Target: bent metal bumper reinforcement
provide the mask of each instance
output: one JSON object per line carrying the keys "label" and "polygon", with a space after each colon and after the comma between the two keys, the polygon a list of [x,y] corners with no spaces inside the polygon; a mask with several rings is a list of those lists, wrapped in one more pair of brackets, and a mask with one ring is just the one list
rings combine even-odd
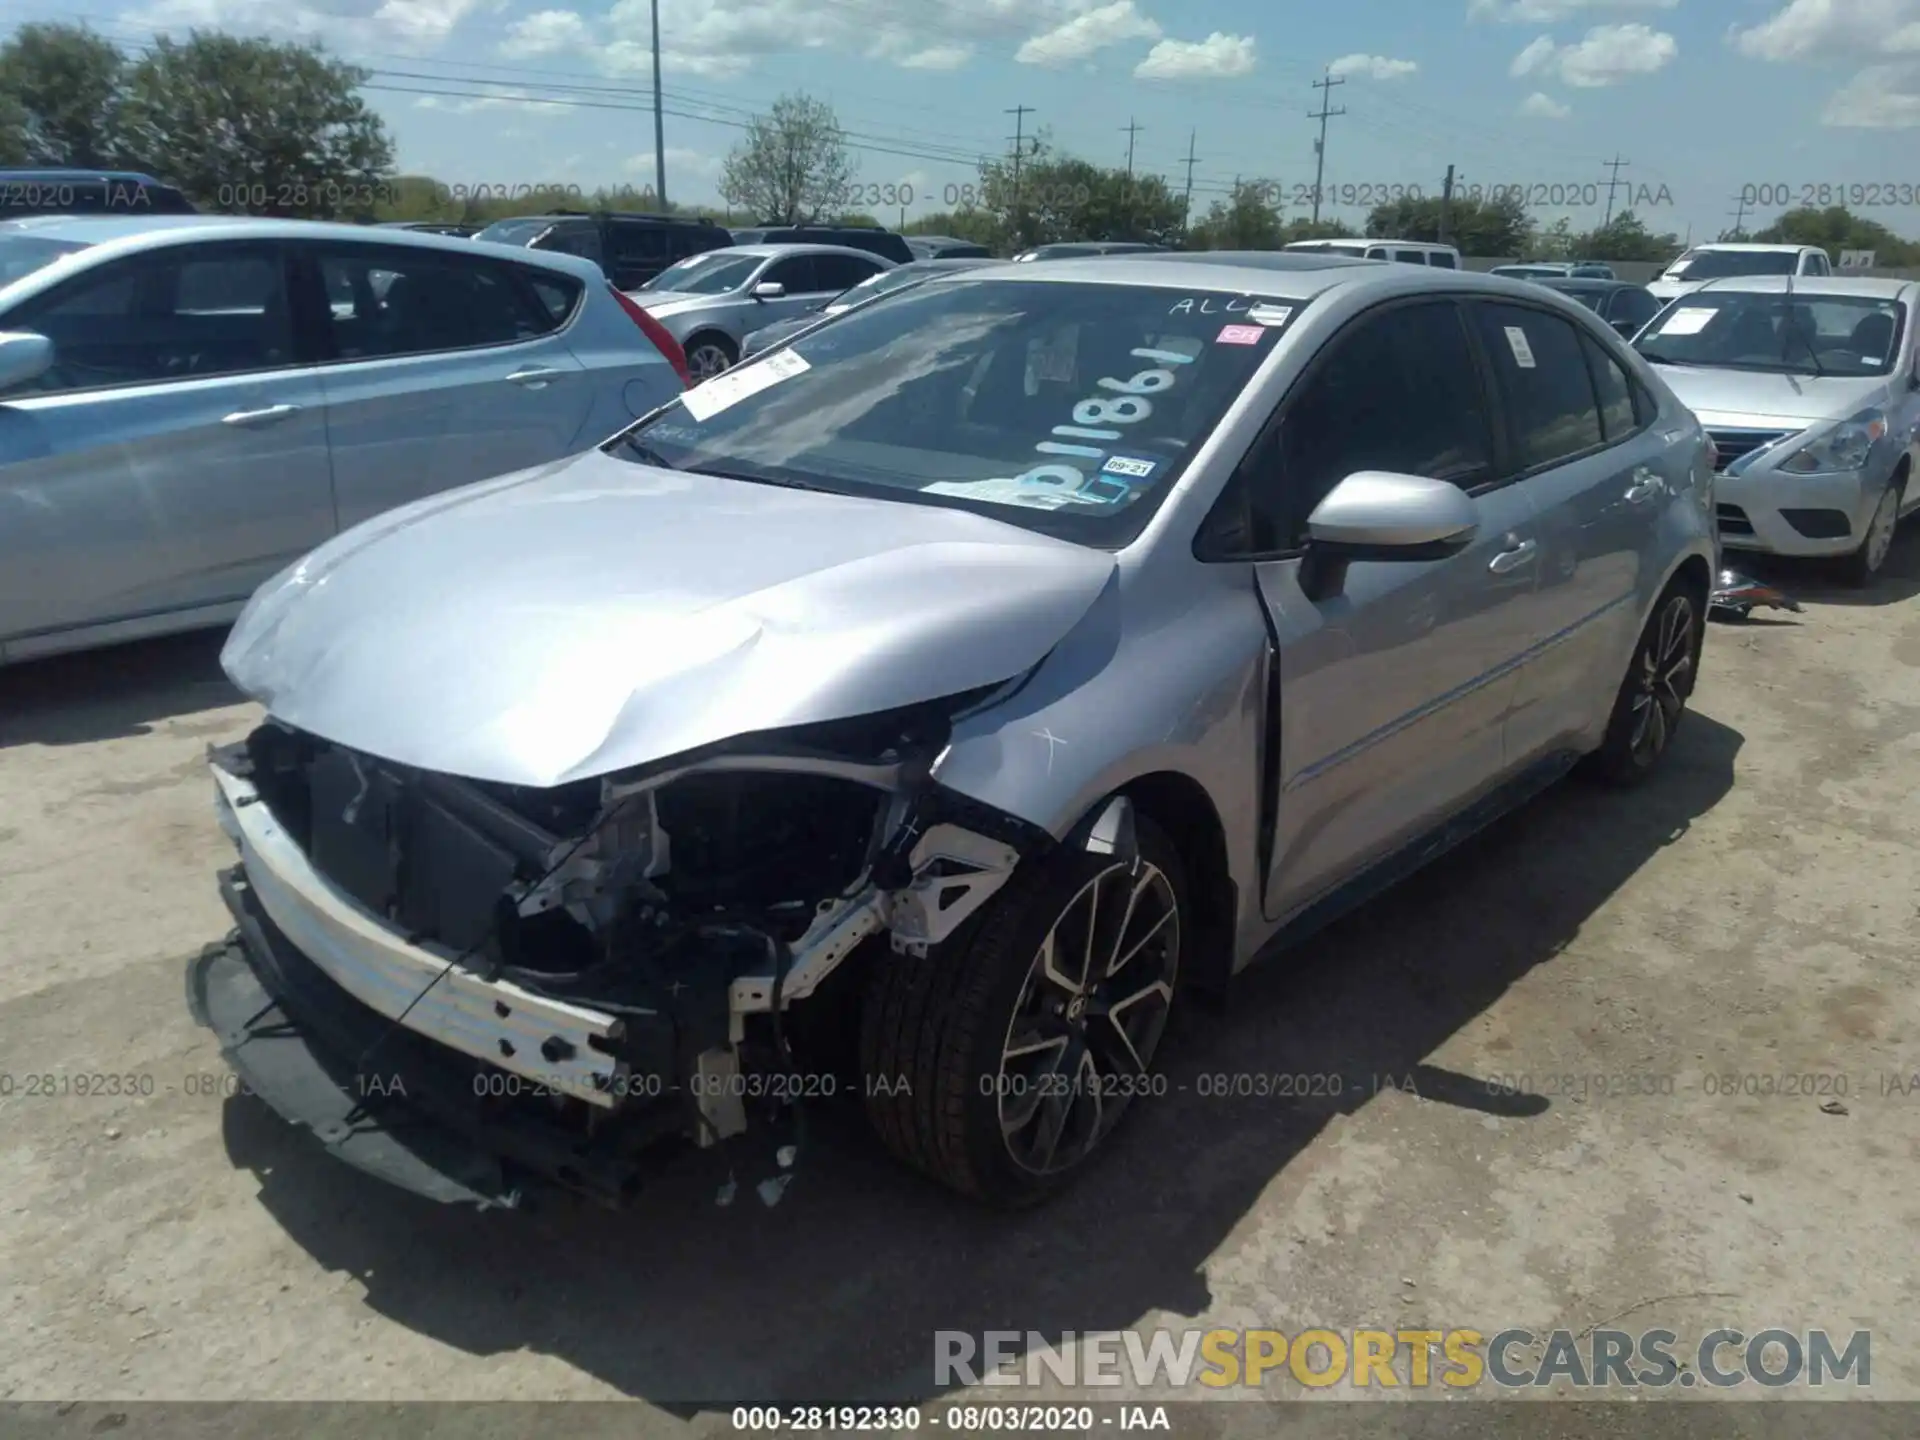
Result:
{"label": "bent metal bumper reinforcement", "polygon": [[293,944],[345,991],[374,1011],[440,1043],[603,1108],[613,1108],[624,1068],[604,1047],[619,1041],[623,1023],[615,1016],[537,995],[507,981],[489,981],[458,966],[455,952],[431,942],[411,944],[339,892],[316,869],[259,798],[252,782],[214,766],[220,824],[238,845],[250,884],[267,914]]}

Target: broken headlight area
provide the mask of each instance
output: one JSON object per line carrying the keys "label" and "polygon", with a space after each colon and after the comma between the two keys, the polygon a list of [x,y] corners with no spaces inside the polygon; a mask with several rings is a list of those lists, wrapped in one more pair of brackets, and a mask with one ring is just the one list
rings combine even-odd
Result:
{"label": "broken headlight area", "polygon": [[869,940],[875,961],[940,944],[995,894],[1039,833],[943,790],[929,778],[956,706],[932,707],[734,741],[642,769],[544,791],[469,780],[392,764],[271,722],[213,757],[223,825],[241,851],[247,889],[281,938],[355,1001],[400,1029],[470,1057],[480,1098],[510,1110],[535,1105],[586,1134],[622,1124],[655,1136],[665,1111],[681,1135],[709,1144],[747,1129],[750,1101],[776,1108],[804,1094],[782,1018]]}

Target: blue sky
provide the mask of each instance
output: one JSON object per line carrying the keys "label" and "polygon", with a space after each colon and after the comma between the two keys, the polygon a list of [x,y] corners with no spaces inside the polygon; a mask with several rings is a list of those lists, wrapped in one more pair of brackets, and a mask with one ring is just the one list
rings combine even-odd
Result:
{"label": "blue sky", "polygon": [[[1314,81],[1330,66],[1346,81],[1334,89],[1325,180],[1340,187],[1416,186],[1435,194],[1450,162],[1468,185],[1527,185],[1543,220],[1600,221],[1611,157],[1652,225],[1705,238],[1731,224],[1738,197],[1854,183],[1907,186],[1908,205],[1861,209],[1904,235],[1920,234],[1920,0],[1179,0],[660,0],[669,197],[713,201],[719,164],[747,116],[784,91],[803,90],[832,104],[856,149],[863,185],[912,187],[908,216],[937,208],[976,176],[969,157],[1006,151],[1016,105],[1061,148],[1103,163],[1122,164],[1136,123],[1135,166],[1185,185],[1190,137],[1196,210],[1225,192],[1237,174],[1277,180],[1286,194],[1313,181]],[[643,184],[653,177],[648,0],[160,0],[126,10],[15,0],[19,18],[80,18],[129,45],[195,25],[310,36],[378,72],[367,96],[392,125],[402,167],[458,184]]]}

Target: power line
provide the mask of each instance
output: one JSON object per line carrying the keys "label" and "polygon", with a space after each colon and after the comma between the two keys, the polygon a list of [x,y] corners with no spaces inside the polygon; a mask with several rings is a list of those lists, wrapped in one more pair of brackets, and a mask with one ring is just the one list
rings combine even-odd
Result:
{"label": "power line", "polygon": [[1346,113],[1344,106],[1335,111],[1329,108],[1332,88],[1346,83],[1344,77],[1333,77],[1329,68],[1322,79],[1313,82],[1313,88],[1323,91],[1319,112],[1309,112],[1309,118],[1317,118],[1320,123],[1320,134],[1315,142],[1316,172],[1312,204],[1312,222],[1317,225],[1320,217],[1320,207],[1324,178],[1325,148],[1328,118]]}
{"label": "power line", "polygon": [[1611,221],[1616,190],[1620,183],[1618,176],[1619,170],[1631,164],[1630,161],[1622,160],[1616,153],[1615,157],[1603,163],[1611,172],[1608,188],[1608,197],[1602,229],[1607,228]]}

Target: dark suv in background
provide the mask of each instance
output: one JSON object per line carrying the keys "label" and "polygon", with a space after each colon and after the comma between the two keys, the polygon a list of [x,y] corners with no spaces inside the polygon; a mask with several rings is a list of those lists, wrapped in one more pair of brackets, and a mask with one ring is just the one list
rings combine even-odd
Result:
{"label": "dark suv in background", "polygon": [[637,289],[669,266],[691,256],[733,244],[727,230],[710,219],[634,213],[556,211],[545,215],[512,217],[489,224],[471,237],[475,240],[563,252],[594,260],[618,290]]}
{"label": "dark suv in background", "polygon": [[731,232],[735,244],[802,244],[835,245],[863,250],[898,264],[909,263],[918,257],[902,236],[878,227],[800,225],[755,227],[735,229]]}
{"label": "dark suv in background", "polygon": [[0,168],[0,219],[14,219],[37,215],[86,214],[124,214],[140,216],[198,213],[191,201],[178,189],[142,172],[43,168]]}

